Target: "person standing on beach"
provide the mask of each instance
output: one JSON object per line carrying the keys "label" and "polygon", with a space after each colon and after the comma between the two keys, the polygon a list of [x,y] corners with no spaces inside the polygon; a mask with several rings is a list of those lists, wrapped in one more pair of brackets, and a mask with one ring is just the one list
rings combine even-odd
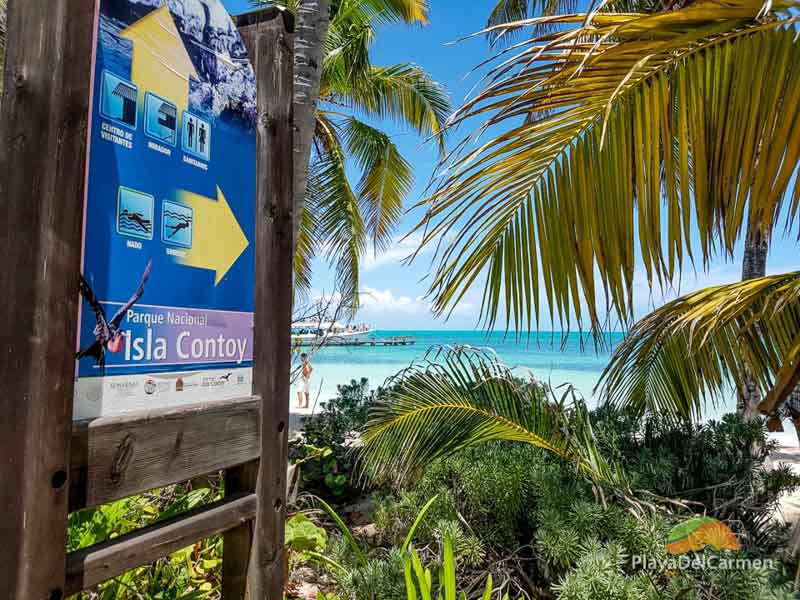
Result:
{"label": "person standing on beach", "polygon": [[302,386],[301,391],[298,392],[298,408],[308,408],[310,400],[310,381],[313,369],[307,353],[302,353],[300,357],[302,366]]}

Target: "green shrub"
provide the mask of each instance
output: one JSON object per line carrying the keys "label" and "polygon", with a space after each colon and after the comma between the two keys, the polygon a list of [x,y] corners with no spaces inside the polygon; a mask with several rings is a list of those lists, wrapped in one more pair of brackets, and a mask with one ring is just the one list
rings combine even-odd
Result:
{"label": "green shrub", "polygon": [[557,593],[559,600],[585,600],[592,598],[607,600],[657,600],[659,597],[645,574],[630,576],[625,572],[628,558],[622,546],[615,543],[601,544],[594,540],[587,543],[580,548],[580,557],[575,567],[552,589]]}
{"label": "green shrub", "polygon": [[[418,482],[383,503],[378,512],[376,523],[382,531],[402,530],[402,526],[396,524],[390,527],[382,515],[391,514],[398,508],[402,514],[413,514],[427,499],[439,493],[441,500],[432,521],[445,519],[458,520],[459,515],[468,523],[471,532],[486,545],[507,548],[527,543],[530,538],[530,507],[535,506],[537,495],[531,473],[531,466],[541,462],[541,451],[528,445],[492,441],[479,447],[467,449],[455,456],[432,464]],[[432,541],[432,528],[424,527],[419,535],[421,539]]]}
{"label": "green shrub", "polygon": [[[156,561],[152,564],[132,570],[89,591],[78,594],[76,598],[107,600],[132,600],[140,598],[159,600],[200,600],[218,597],[221,583],[222,536],[214,536]],[[68,552],[99,543],[156,522],[168,519],[180,513],[221,498],[222,492],[218,478],[211,478],[208,486],[195,489],[189,484],[172,486],[112,503],[84,510],[70,515],[68,525]]]}
{"label": "green shrub", "polygon": [[330,556],[338,562],[349,565],[346,570],[332,573],[336,578],[338,595],[353,600],[406,600],[404,585],[403,552],[399,549],[395,548],[379,555],[372,555],[364,565],[353,562],[345,542],[339,540],[332,545]]}
{"label": "green shrub", "polygon": [[301,489],[316,495],[344,501],[357,495],[363,490],[353,478],[355,467],[355,457],[352,446],[354,433],[362,429],[367,422],[369,406],[381,389],[370,393],[367,380],[363,378],[359,381],[352,380],[350,384],[338,386],[337,395],[326,403],[321,413],[302,419],[303,438],[290,444],[290,458],[296,462],[302,461],[301,471]]}
{"label": "green shrub", "polygon": [[695,511],[706,513],[728,523],[746,546],[771,553],[785,541],[785,530],[776,526],[771,517],[775,512],[781,495],[800,487],[800,477],[794,474],[788,466],[770,470],[763,469],[767,458],[776,448],[776,443],[769,440],[762,421],[746,421],[734,414],[724,415],[721,420],[702,424],[674,423],[653,416],[642,421],[609,409],[600,409],[593,413],[594,428],[602,451],[620,460],[632,479],[632,487],[651,491],[661,496],[678,498],[702,504]]}
{"label": "green shrub", "polygon": [[[633,513],[629,505],[610,492],[602,498],[589,481],[577,474],[572,466],[527,445],[495,442],[468,449],[430,465],[418,479],[380,501],[375,521],[384,544],[398,544],[422,504],[435,493],[440,499],[418,534],[419,541],[433,545],[444,532],[452,537],[460,556],[459,568],[466,571],[491,571],[500,559],[516,560],[517,568],[525,571],[527,580],[518,582],[521,589],[531,582],[567,600],[582,598],[636,600],[641,598],[756,599],[785,584],[786,576],[761,570],[706,571],[671,573],[632,565],[632,555],[653,559],[660,566],[667,557],[665,547],[669,529],[690,515],[688,511]],[[785,469],[767,472],[762,467],[772,447],[761,424],[746,423],[732,415],[704,425],[672,424],[654,419],[642,421],[602,409],[593,413],[593,424],[602,451],[624,465],[635,490],[646,489],[658,496],[690,499],[693,512],[713,515],[731,525],[742,538],[745,556],[764,558],[772,554],[785,532],[770,524],[780,494],[797,486],[800,480]],[[642,495],[643,500],[654,500],[654,496]]]}

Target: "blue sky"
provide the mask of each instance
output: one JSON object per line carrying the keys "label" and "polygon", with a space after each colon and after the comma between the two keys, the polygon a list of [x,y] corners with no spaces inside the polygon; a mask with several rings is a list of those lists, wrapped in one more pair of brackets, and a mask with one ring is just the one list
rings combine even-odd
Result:
{"label": "blue sky", "polygon": [[[475,77],[465,78],[474,66],[489,56],[486,41],[480,37],[454,44],[450,43],[482,28],[493,3],[489,0],[431,0],[431,22],[427,27],[387,26],[379,30],[372,54],[373,64],[380,65],[411,62],[421,66],[449,91],[454,106],[459,105],[475,82]],[[446,322],[433,316],[424,297],[427,288],[423,279],[430,269],[431,253],[422,254],[412,265],[404,265],[402,261],[414,248],[414,238],[402,241],[403,235],[419,220],[419,213],[409,213],[401,225],[396,242],[385,255],[368,257],[362,272],[362,310],[358,318],[380,329],[473,329],[477,324],[481,289],[476,288]],[[415,168],[416,184],[407,202],[410,207],[422,196],[437,161],[437,153],[431,145],[423,145],[418,137],[387,123],[384,129],[392,134],[402,152]],[[732,261],[715,260],[704,273],[687,269],[681,284],[681,293],[711,285],[736,281],[740,276],[741,253],[737,252]],[[774,240],[768,264],[768,272],[782,272],[798,268],[797,245],[793,236]],[[660,293],[650,294],[643,278],[643,269],[639,269],[636,290],[638,315],[666,300]],[[321,263],[315,266],[314,289],[320,291],[331,291],[332,279],[326,266]],[[222,0],[232,14],[248,10],[250,5],[248,0]],[[675,296],[675,292],[666,294],[667,299]]]}

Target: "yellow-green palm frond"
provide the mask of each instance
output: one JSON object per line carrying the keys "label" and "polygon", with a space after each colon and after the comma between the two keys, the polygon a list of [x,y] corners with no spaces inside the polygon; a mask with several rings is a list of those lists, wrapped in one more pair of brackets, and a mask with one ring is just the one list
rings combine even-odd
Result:
{"label": "yellow-green palm frond", "polygon": [[[550,16],[575,10],[578,3],[574,0],[497,0],[487,20],[488,38],[492,45],[499,44],[508,45],[517,38],[519,33],[524,31],[523,27],[516,26],[502,27],[511,24],[540,16]],[[546,26],[542,26],[535,29],[541,32],[552,29]]]}
{"label": "yellow-green palm frond", "polygon": [[[412,167],[402,156],[390,136],[354,118],[325,111],[318,111],[314,154],[312,158],[304,212],[302,216],[295,260],[296,283],[302,291],[310,288],[311,264],[316,248],[324,248],[327,260],[336,272],[338,290],[348,298],[353,298],[353,311],[358,307],[359,266],[371,239],[376,252],[387,247],[403,214],[403,203],[413,184]],[[352,161],[362,173],[355,191],[348,180],[348,161]]]}
{"label": "yellow-green palm frond", "polygon": [[320,97],[324,99],[337,90],[341,93],[346,93],[371,67],[369,50],[375,38],[372,16],[363,10],[362,2],[352,2],[338,8],[332,17],[325,42],[323,68],[321,79]]}
{"label": "yellow-green palm frond", "polygon": [[[760,0],[701,0],[684,9],[651,15],[600,13],[531,18],[521,25],[556,24],[560,28],[502,52],[476,96],[455,114],[451,127],[480,119],[481,125],[458,146],[439,171],[423,223],[424,244],[440,244],[430,288],[436,312],[448,314],[475,281],[485,280],[482,315],[491,328],[499,318],[518,330],[535,327],[544,309],[564,326],[572,321],[598,329],[607,317],[597,307],[607,305],[624,324],[632,322],[634,265],[641,260],[650,286],[666,286],[696,254],[705,262],[719,252],[731,253],[748,220],[766,230],[772,227],[797,169],[800,147],[800,44],[795,27],[798,19],[785,9],[798,6],[797,1],[771,3],[772,12],[765,15]],[[800,183],[796,183],[787,213],[795,215],[800,201]]]}
{"label": "yellow-green palm frond", "polygon": [[443,347],[431,350],[423,363],[412,366],[387,383],[387,396],[372,409],[369,422],[362,438],[361,466],[368,477],[400,481],[412,476],[435,460],[452,454],[464,448],[495,440],[522,442],[536,446],[574,463],[592,478],[624,486],[624,476],[619,468],[606,462],[594,446],[594,440],[585,407],[579,402],[570,410],[548,400],[546,391],[538,383],[518,379],[489,352],[467,347]]}
{"label": "yellow-green palm frond", "polygon": [[338,124],[326,113],[318,110],[315,140],[316,151],[311,166],[310,180],[314,180],[319,190],[316,203],[318,228],[317,238],[326,251],[327,257],[336,273],[337,288],[347,297],[353,299],[352,306],[354,312],[358,307],[359,279],[359,260],[366,252],[368,241],[365,225],[358,198],[350,185],[347,175],[345,150]]}
{"label": "yellow-green palm frond", "polygon": [[411,164],[402,156],[394,143],[388,135],[354,118],[346,118],[343,125],[343,133],[348,152],[358,165],[362,173],[357,192],[368,235],[372,238],[375,251],[378,252],[386,249],[392,240],[396,228],[403,214],[403,204],[413,185],[414,179]]}
{"label": "yellow-green palm frond", "polygon": [[790,360],[800,352],[800,271],[709,288],[684,296],[665,305],[638,322],[615,352],[603,375],[599,388],[607,402],[623,408],[684,418],[699,418],[704,404],[722,399],[734,389],[734,382],[753,380],[768,398],[760,408],[770,413],[788,396],[794,386],[776,390],[776,385],[784,378],[788,381],[797,363]]}
{"label": "yellow-green palm frond", "polygon": [[306,201],[301,214],[294,254],[294,289],[297,300],[305,300],[311,288],[312,276],[312,265],[318,249],[322,244],[319,238],[319,228],[320,206],[324,193],[325,173],[323,168],[319,166],[310,169],[306,195]]}
{"label": "yellow-green palm frond", "polygon": [[427,25],[429,22],[429,4],[427,0],[356,0],[359,2],[370,7],[376,16],[384,22],[404,22],[408,24],[414,24]]}
{"label": "yellow-green palm frond", "polygon": [[[387,67],[371,67],[370,71],[346,94],[336,96],[336,100],[354,109],[377,118],[392,120],[400,125],[409,127],[421,135],[440,135],[452,110],[447,91],[419,67],[409,64],[400,64]],[[444,136],[439,138],[440,150],[444,150]]]}

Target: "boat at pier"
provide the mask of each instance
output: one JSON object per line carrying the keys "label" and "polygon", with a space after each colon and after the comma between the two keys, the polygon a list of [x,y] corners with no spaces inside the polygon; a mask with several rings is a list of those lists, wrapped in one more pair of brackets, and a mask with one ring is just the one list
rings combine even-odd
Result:
{"label": "boat at pier", "polygon": [[292,324],[292,341],[294,345],[308,346],[325,344],[340,344],[347,343],[356,344],[369,341],[373,333],[373,329],[367,324],[347,325],[337,322],[299,321]]}

